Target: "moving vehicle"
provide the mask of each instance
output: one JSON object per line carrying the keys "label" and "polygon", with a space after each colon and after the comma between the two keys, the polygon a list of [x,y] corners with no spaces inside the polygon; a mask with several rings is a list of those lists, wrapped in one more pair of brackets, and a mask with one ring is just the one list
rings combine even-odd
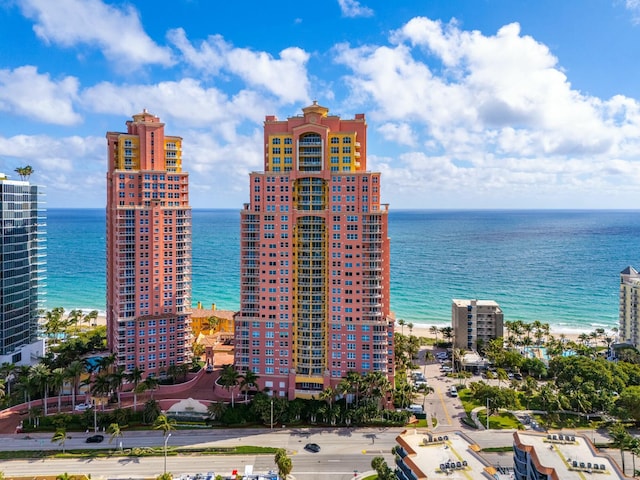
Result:
{"label": "moving vehicle", "polygon": [[104,436],[100,434],[96,434],[96,435],[91,436],[86,439],[86,443],[100,443],[104,440]]}
{"label": "moving vehicle", "polygon": [[312,443],[310,443],[305,445],[304,449],[310,452],[316,453],[320,452],[320,447],[318,444]]}
{"label": "moving vehicle", "polygon": [[88,403],[79,403],[81,404],[77,404],[74,409],[76,411],[84,411],[89,409],[92,408],[92,404]]}

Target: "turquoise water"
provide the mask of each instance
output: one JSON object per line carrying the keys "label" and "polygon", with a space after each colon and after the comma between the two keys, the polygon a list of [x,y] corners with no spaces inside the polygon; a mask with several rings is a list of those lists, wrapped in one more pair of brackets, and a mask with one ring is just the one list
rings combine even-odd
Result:
{"label": "turquoise water", "polygon": [[[450,322],[451,298],[495,299],[502,306],[506,320],[547,321],[558,330],[593,330],[596,326],[611,327],[617,324],[619,272],[629,265],[639,266],[640,213],[635,211],[391,211],[389,221],[391,244],[391,306],[397,317],[416,324],[444,324]],[[105,309],[105,222],[103,209],[49,209],[48,214],[48,282],[47,307]],[[193,210],[193,302],[202,301],[205,306],[214,303],[221,309],[237,310],[239,306],[239,212],[235,210]]]}

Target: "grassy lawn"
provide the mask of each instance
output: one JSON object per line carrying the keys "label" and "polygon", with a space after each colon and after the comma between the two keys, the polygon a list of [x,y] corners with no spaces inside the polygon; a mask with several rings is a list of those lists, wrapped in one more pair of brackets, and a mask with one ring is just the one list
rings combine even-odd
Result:
{"label": "grassy lawn", "polygon": [[[10,460],[20,458],[26,459],[41,458],[92,458],[162,456],[164,455],[164,449],[160,447],[147,447],[143,448],[125,449],[123,451],[106,449],[84,450],[78,449],[68,450],[63,454],[61,449],[57,450],[21,451],[0,451],[0,460]],[[200,455],[211,455],[222,454],[229,455],[233,454],[252,455],[275,454],[279,448],[270,447],[250,446],[237,446],[239,447],[221,448],[202,448],[198,449],[184,448],[175,448],[167,450],[167,455],[171,456],[178,455],[187,455],[191,454]]]}
{"label": "grassy lawn", "polygon": [[464,410],[468,415],[474,408],[478,406],[483,406],[478,403],[474,402],[469,389],[462,389],[458,391],[458,395],[462,403]]}
{"label": "grassy lawn", "polygon": [[541,425],[545,426],[550,429],[572,428],[587,429],[596,429],[601,427],[605,423],[601,421],[589,421],[583,416],[567,414],[557,414],[549,416],[543,415],[533,415],[534,419]]}
{"label": "grassy lawn", "polygon": [[[510,413],[506,412],[501,412],[498,414],[493,414],[490,416],[489,423],[491,429],[517,429],[521,425],[519,421]],[[486,413],[486,411],[478,412],[478,419],[482,424],[486,426]]]}

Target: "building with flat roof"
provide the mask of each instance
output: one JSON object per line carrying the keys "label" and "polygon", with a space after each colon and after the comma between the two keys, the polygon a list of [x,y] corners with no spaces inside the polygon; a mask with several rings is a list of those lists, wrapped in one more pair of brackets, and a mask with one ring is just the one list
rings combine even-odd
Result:
{"label": "building with flat roof", "polygon": [[46,267],[45,254],[46,249],[45,224],[45,215],[40,203],[41,189],[28,181],[28,174],[23,174],[24,180],[10,180],[4,173],[0,175],[0,362],[21,365],[32,365],[45,355],[45,340],[38,337],[39,312],[43,307],[43,291]]}
{"label": "building with flat roof", "polygon": [[390,310],[390,260],[388,230],[388,206],[381,202],[381,173],[367,170],[367,126],[364,114],[357,114],[351,119],[342,119],[315,102],[299,115],[283,120],[267,115],[264,124],[264,171],[250,173],[250,200],[241,212],[240,311],[235,320],[235,365],[240,371],[251,370],[258,375],[260,389],[269,388],[274,395],[291,399],[316,397],[329,386],[335,387],[348,372],[381,373],[393,384],[394,370],[393,319]]}
{"label": "building with flat roof", "polygon": [[452,324],[454,339],[454,347],[467,350],[477,350],[478,345],[478,341],[486,342],[503,336],[504,322],[503,313],[498,303],[492,300],[462,299],[452,299]]}
{"label": "building with flat roof", "polygon": [[619,310],[619,342],[629,344],[636,348],[640,348],[640,317],[639,313],[640,275],[633,267],[629,266],[620,273]]}
{"label": "building with flat roof", "polygon": [[480,453],[480,447],[462,432],[435,433],[427,430],[410,429],[396,438],[397,445],[396,452],[396,475],[400,480],[445,479],[486,479],[501,480],[510,478],[508,474],[502,473],[483,458]]}
{"label": "building with flat roof", "polygon": [[192,338],[190,319],[191,309],[191,208],[189,204],[188,174],[182,169],[182,138],[165,135],[164,125],[158,117],[144,110],[126,122],[127,132],[106,132],[108,151],[106,235],[107,255],[107,339],[109,349],[116,354],[117,365],[129,372],[136,368],[144,371],[146,375],[156,376],[166,374],[170,366],[190,363]]}
{"label": "building with flat roof", "polygon": [[630,479],[622,472],[617,464],[608,455],[598,452],[586,437],[579,435],[559,433],[514,432],[514,480],[582,480],[593,474],[602,474],[602,478],[613,479]]}

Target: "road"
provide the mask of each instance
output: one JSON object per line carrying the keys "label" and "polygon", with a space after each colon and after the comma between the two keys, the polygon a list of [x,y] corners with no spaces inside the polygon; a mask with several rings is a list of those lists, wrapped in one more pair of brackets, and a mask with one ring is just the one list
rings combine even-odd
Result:
{"label": "road", "polygon": [[[243,429],[174,431],[168,442],[170,446],[191,446],[195,448],[249,445],[285,448],[291,455],[295,477],[299,480],[318,480],[325,478],[344,480],[353,478],[355,469],[360,472],[371,470],[370,464],[373,456],[383,456],[389,464],[393,464],[391,449],[395,444],[395,439],[403,428],[336,428],[329,429]],[[37,475],[67,473],[90,473],[93,478],[133,478],[160,474],[163,470],[164,457],[145,457],[141,458],[115,457],[106,459],[70,459],[16,460],[0,462],[0,469],[6,476],[17,475]],[[168,456],[166,469],[177,474],[214,472],[228,475],[235,469],[242,474],[245,465],[253,465],[256,472],[264,472],[275,469],[272,455],[254,455],[246,456],[230,455],[194,456]],[[62,449],[58,445],[50,443],[51,434],[33,434],[31,435],[4,435],[0,440],[2,446],[16,450]],[[123,439],[124,448],[137,447],[163,446],[164,439],[159,431],[135,431],[126,433]],[[108,434],[102,444],[86,444],[85,439],[89,434],[73,432],[65,444],[66,449],[82,448],[115,449],[115,444],[108,444]],[[311,453],[304,450],[305,443],[316,443],[321,446],[321,453]]]}

